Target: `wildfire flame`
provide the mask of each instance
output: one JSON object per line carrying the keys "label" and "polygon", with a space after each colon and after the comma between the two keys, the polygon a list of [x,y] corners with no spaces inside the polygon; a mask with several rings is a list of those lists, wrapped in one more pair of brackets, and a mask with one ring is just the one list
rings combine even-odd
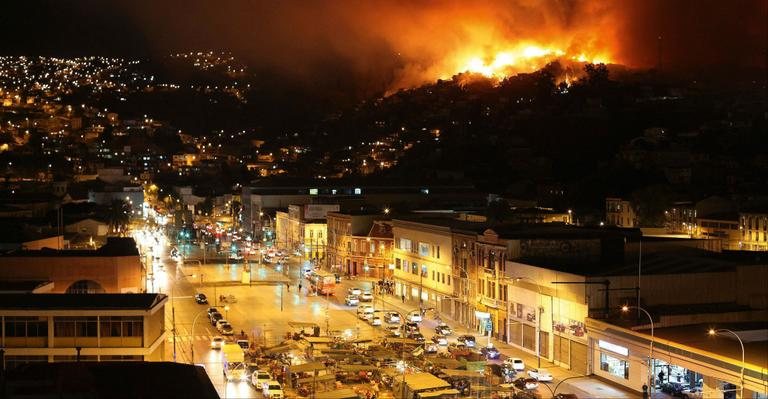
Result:
{"label": "wildfire flame", "polygon": [[448,74],[465,73],[478,74],[493,79],[502,79],[517,73],[533,71],[539,69],[548,63],[558,59],[568,60],[581,63],[610,63],[610,58],[604,55],[591,55],[581,52],[577,54],[570,54],[560,48],[552,47],[545,47],[533,44],[523,44],[513,48],[493,53],[489,55],[468,55],[462,54],[457,56],[454,63],[455,67]]}

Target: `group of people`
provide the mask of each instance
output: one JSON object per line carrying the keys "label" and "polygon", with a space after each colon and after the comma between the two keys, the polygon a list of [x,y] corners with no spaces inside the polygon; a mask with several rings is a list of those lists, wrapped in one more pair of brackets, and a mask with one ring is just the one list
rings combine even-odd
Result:
{"label": "group of people", "polygon": [[377,285],[378,293],[383,294],[387,294],[392,295],[394,292],[394,281],[392,280],[386,279],[382,279],[377,282]]}

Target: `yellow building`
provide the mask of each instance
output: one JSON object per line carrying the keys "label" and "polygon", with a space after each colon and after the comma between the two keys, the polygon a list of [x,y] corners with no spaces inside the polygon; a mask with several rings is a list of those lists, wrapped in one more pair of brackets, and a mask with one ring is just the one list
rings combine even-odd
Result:
{"label": "yellow building", "polygon": [[610,226],[625,227],[631,228],[638,226],[638,219],[631,202],[620,198],[606,198],[606,225]]}
{"label": "yellow building", "polygon": [[740,249],[754,251],[764,251],[768,250],[768,213],[764,212],[741,212],[739,215],[739,222],[742,235],[740,245]]}
{"label": "yellow building", "polygon": [[420,303],[423,308],[433,308],[441,312],[450,312],[455,283],[452,268],[452,233],[450,227],[407,220],[392,220],[392,225],[395,249],[393,249],[394,267],[393,276],[395,283],[395,294],[404,298],[409,301]]}
{"label": "yellow building", "polygon": [[327,230],[326,216],[328,212],[338,211],[340,205],[322,204],[309,204],[305,205],[289,205],[287,212],[276,211],[275,221],[276,243],[277,247],[294,251],[300,251],[306,259],[325,259],[328,235]]}
{"label": "yellow building", "polygon": [[742,241],[742,231],[740,228],[739,216],[734,213],[732,214],[714,214],[703,217],[697,217],[695,225],[695,234],[696,238],[706,238],[714,240],[720,240],[722,245],[722,250],[738,250],[742,249],[740,245]]}
{"label": "yellow building", "polygon": [[169,297],[161,294],[0,294],[0,317],[2,324],[1,335],[6,367],[10,369],[22,363],[73,361],[79,359],[83,361],[163,361],[164,347],[170,328],[166,328],[164,307]]}

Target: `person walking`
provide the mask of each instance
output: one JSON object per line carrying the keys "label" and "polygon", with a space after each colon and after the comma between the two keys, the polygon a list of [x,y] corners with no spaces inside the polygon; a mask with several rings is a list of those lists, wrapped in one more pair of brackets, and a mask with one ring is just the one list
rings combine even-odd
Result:
{"label": "person walking", "polygon": [[401,295],[402,303],[405,303],[405,294],[403,294]]}

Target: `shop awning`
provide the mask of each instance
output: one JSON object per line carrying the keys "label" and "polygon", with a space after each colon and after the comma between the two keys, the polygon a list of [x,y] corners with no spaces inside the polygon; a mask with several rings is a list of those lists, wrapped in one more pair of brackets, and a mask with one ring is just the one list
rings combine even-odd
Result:
{"label": "shop awning", "polygon": [[323,370],[327,368],[323,363],[317,362],[306,363],[297,365],[293,365],[289,366],[289,370],[291,373],[308,372],[318,370]]}
{"label": "shop awning", "polygon": [[290,352],[292,350],[296,349],[296,344],[293,342],[289,342],[291,343],[276,346],[269,348],[265,350],[265,354],[270,355],[271,355]]}
{"label": "shop awning", "polygon": [[455,389],[443,389],[445,390],[440,390],[417,393],[420,398],[435,398],[445,396],[454,396],[454,397],[459,395],[459,391]]}
{"label": "shop awning", "polygon": [[322,383],[336,380],[336,376],[334,375],[321,375],[323,376],[319,376],[307,377],[296,380],[297,384],[314,383]]}
{"label": "shop awning", "polygon": [[338,365],[337,367],[341,370],[350,372],[369,371],[377,371],[381,368],[374,365]]}
{"label": "shop awning", "polygon": [[430,389],[447,388],[451,387],[447,382],[429,373],[416,373],[405,376],[405,382],[412,391],[416,392]]}

